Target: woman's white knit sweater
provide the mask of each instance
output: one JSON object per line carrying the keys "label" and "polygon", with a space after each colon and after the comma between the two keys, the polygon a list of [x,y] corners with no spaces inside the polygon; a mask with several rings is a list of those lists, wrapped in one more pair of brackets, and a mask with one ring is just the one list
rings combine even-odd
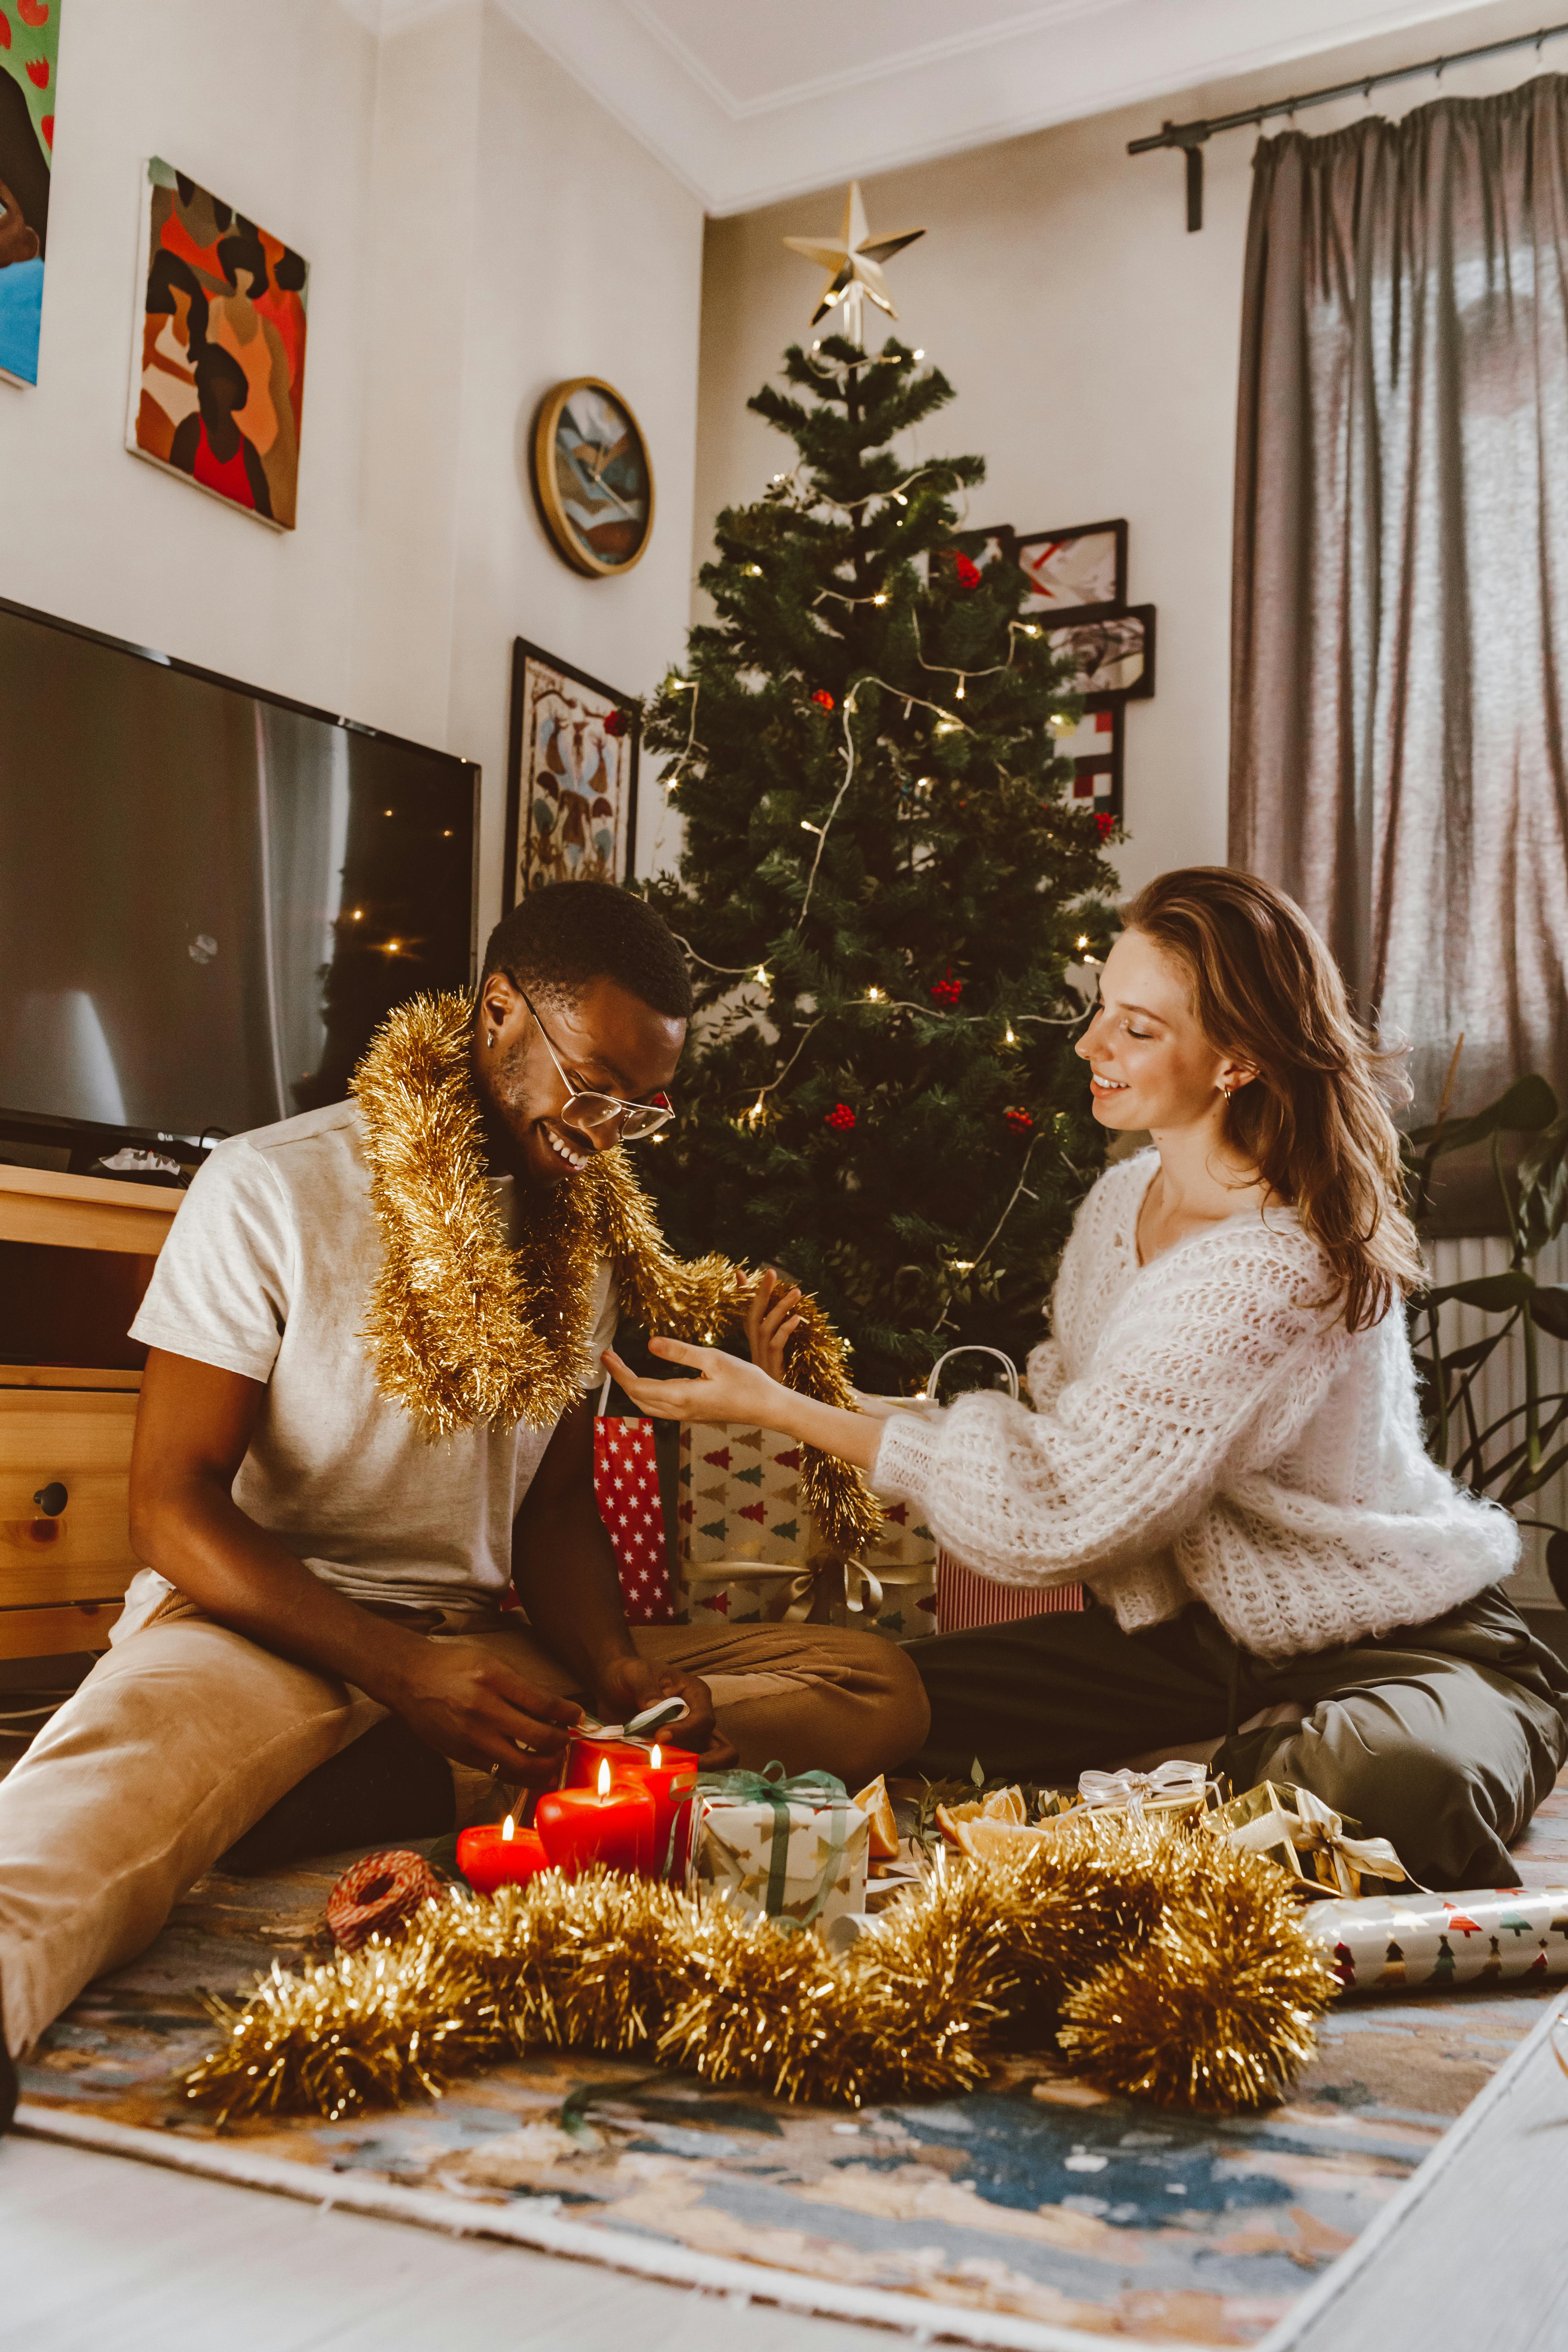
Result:
{"label": "woman's white knit sweater", "polygon": [[871,1479],[879,1495],[915,1503],[948,1551],[994,1579],[1044,1587],[1083,1579],[1129,1632],[1163,1619],[1198,1597],[1246,1650],[1268,1658],[1311,1652],[1440,1615],[1512,1570],[1520,1538],[1507,1512],[1458,1489],[1423,1450],[1405,1321],[1397,1305],[1376,1327],[1352,1335],[1321,1305],[1330,1284],[1321,1251],[1289,1211],[1239,1214],[1139,1266],[1135,1237],[1139,1210],[1159,1160],[1151,1150],[1107,1171],[1080,1207],[1053,1298],[1054,1338],[1033,1351],[1026,1369],[1035,1410],[991,1392],[966,1397],[939,1417],[896,1413],[887,1423]]}

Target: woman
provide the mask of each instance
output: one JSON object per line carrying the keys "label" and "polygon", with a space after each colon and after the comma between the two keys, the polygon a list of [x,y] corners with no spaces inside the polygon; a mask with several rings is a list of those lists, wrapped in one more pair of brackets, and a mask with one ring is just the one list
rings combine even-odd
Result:
{"label": "woman", "polygon": [[[914,1504],[952,1553],[993,1577],[1044,1588],[1083,1580],[1090,1606],[913,1644],[933,1713],[923,1770],[962,1775],[977,1754],[989,1773],[1057,1780],[1158,1751],[1207,1757],[1241,1789],[1266,1778],[1300,1784],[1394,1845],[1415,1877],[1439,1886],[1518,1884],[1508,1851],[1568,1755],[1568,1675],[1500,1594],[1520,1545],[1509,1514],[1458,1489],[1424,1452],[1403,1300],[1424,1278],[1415,1237],[1399,1204],[1397,1138],[1332,960],[1300,908],[1255,877],[1200,867],[1163,876],[1132,901],[1102,972],[1100,1003],[1079,1045],[1100,1123],[1153,1141],[1102,1175],[1079,1210],[1053,1298],[1054,1336],[1029,1357],[1032,1410],[993,1393],[967,1396],[940,1416],[841,1412],[793,1395],[758,1364],[659,1339],[658,1352],[693,1368],[693,1380],[626,1385],[645,1411],[762,1423],[859,1465],[880,1496]],[[755,1335],[778,1355],[788,1316],[759,1297]]]}

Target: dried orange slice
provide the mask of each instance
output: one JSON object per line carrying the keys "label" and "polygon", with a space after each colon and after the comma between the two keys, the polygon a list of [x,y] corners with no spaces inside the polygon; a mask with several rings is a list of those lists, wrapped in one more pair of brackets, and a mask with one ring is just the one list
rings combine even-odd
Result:
{"label": "dried orange slice", "polygon": [[894,1812],[883,1774],[858,1793],[852,1801],[870,1818],[868,1850],[871,1859],[890,1860],[899,1857],[899,1841]]}

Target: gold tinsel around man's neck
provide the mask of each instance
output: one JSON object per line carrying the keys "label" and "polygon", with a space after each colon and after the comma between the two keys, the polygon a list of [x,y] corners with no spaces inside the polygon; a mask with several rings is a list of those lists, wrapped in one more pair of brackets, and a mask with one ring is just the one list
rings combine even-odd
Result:
{"label": "gold tinsel around man's neck", "polygon": [[[521,1242],[510,1244],[485,1161],[483,1122],[471,1070],[472,1001],[465,995],[420,996],[393,1012],[373,1040],[352,1082],[363,1121],[371,1197],[384,1244],[363,1334],[380,1390],[436,1438],[480,1424],[552,1426],[600,1377],[587,1360],[598,1267],[611,1262],[623,1311],[648,1330],[699,1342],[732,1326],[742,1313],[750,1279],[744,1268],[716,1254],[690,1262],[674,1257],[621,1150],[608,1150],[544,1196],[531,1195]],[[876,1534],[881,1511],[855,1470],[809,1448],[803,1453],[802,1501],[830,1541],[851,1552]],[[789,1387],[833,1404],[853,1405],[843,1342],[812,1301],[805,1299],[785,1378]]]}

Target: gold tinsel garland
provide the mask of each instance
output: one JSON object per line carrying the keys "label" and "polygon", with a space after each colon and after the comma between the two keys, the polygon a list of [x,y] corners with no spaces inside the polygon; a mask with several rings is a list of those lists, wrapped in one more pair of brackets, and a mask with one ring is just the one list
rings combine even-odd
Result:
{"label": "gold tinsel garland", "polygon": [[[613,1261],[622,1303],[644,1328],[693,1343],[710,1342],[744,1318],[748,1272],[717,1254],[687,1263],[673,1256],[620,1149],[603,1153],[535,1204],[521,1247],[510,1247],[486,1174],[481,1118],[470,1071],[473,1004],[460,994],[420,996],[395,1011],[376,1034],[352,1082],[364,1121],[372,1200],[385,1245],[363,1335],[381,1391],[436,1437],[484,1422],[547,1426],[577,1400],[592,1323],[594,1278],[602,1261]],[[802,1504],[830,1541],[849,1553],[875,1537],[882,1514],[855,1469],[807,1447],[801,1466]],[[814,1301],[803,1298],[784,1378],[789,1388],[836,1406],[853,1405],[844,1343]]]}
{"label": "gold tinsel garland", "polygon": [[1065,1824],[1059,1835],[992,1868],[961,1863],[900,1896],[842,1957],[817,1939],[654,1884],[600,1874],[573,1882],[552,1873],[485,1900],[458,1891],[431,1903],[400,1937],[289,1974],[275,1966],[243,2007],[211,2002],[225,2038],[187,2077],[188,2094],[232,2116],[304,2111],[339,2119],[369,2103],[439,2091],[465,2069],[533,2046],[637,2052],[717,2084],[749,2084],[781,2097],[845,2104],[975,2088],[1004,2047],[1062,2048],[1103,2088],[1167,2105],[1232,2113],[1280,2097],[1313,2052],[1313,2022],[1337,1990],[1331,1962],[1305,1931],[1289,1878],[1273,1864],[1180,1821],[1121,1816]]}

